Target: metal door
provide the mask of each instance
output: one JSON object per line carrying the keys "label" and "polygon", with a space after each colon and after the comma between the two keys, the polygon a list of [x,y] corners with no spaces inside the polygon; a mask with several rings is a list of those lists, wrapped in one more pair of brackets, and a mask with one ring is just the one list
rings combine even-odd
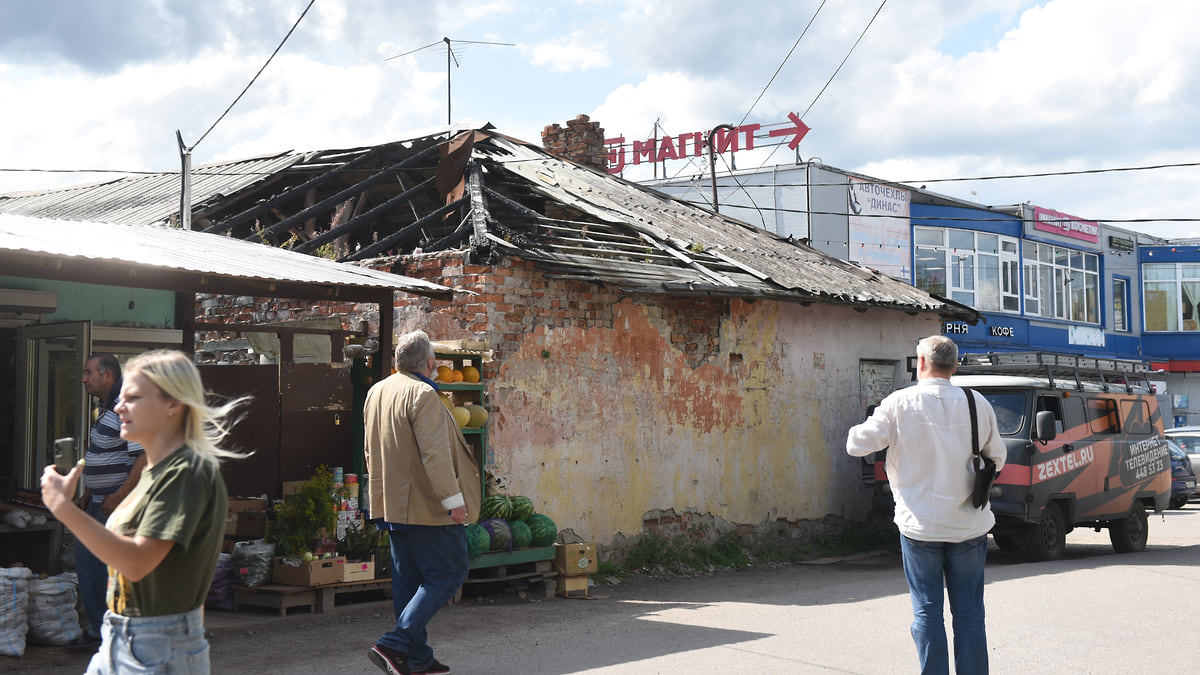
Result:
{"label": "metal door", "polygon": [[[18,489],[39,490],[41,472],[45,466],[54,462],[53,443],[58,438],[75,437],[77,453],[85,451],[89,426],[88,397],[82,383],[82,372],[91,344],[91,321],[81,321],[27,326],[20,329],[17,344],[17,389],[15,473]],[[73,463],[78,457],[70,457],[63,460]]]}

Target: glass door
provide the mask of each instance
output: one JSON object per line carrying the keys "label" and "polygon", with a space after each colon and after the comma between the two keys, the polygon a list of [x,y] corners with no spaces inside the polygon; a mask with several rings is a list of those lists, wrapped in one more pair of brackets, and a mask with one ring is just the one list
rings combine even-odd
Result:
{"label": "glass door", "polygon": [[54,442],[59,439],[74,438],[74,456],[62,458],[69,465],[85,452],[90,421],[88,396],[82,384],[82,371],[91,346],[91,322],[84,321],[26,326],[18,334],[16,439],[17,445],[15,475],[17,488],[39,491],[41,473],[46,465],[54,463]]}

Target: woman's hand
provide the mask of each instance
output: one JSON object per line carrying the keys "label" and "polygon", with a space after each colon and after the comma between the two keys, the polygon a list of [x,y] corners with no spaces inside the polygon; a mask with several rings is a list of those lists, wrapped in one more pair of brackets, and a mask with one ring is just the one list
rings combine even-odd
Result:
{"label": "woman's hand", "polygon": [[77,463],[67,475],[60,474],[55,465],[49,465],[45,467],[41,480],[42,499],[44,504],[54,515],[58,516],[62,509],[74,504],[73,497],[83,469],[82,463]]}

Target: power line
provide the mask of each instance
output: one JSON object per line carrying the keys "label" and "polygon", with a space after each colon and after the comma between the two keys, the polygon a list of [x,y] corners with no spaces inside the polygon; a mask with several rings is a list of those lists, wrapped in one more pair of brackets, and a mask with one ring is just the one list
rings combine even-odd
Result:
{"label": "power line", "polygon": [[189,153],[206,138],[209,133],[214,129],[240,100],[249,89],[255,82],[290,37],[301,21],[314,4],[316,0],[310,0],[307,6],[270,56],[242,91],[226,109],[200,137],[198,140],[187,149]]}
{"label": "power line", "polygon": [[819,14],[825,4],[826,0],[822,1],[804,29],[791,48],[773,75],[743,117],[738,126],[745,122],[753,110],[760,101],[790,58],[792,54]]}
{"label": "power line", "polygon": [[[857,39],[839,65],[800,117],[802,118],[806,117],[821,96],[841,70],[874,22],[883,8],[886,4],[888,0],[882,0],[880,5]],[[774,154],[778,147],[777,145],[764,161],[760,168],[766,164]]]}

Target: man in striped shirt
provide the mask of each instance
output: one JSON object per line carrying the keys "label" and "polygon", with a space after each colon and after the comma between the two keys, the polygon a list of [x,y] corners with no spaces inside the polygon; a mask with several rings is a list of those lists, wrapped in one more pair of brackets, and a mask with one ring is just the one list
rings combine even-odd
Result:
{"label": "man in striped shirt", "polygon": [[[120,419],[114,411],[122,383],[120,364],[112,354],[94,354],[86,361],[83,372],[83,383],[87,392],[101,402],[97,418],[91,427],[82,482],[85,490],[79,505],[102,524],[138,482],[146,460],[142,447],[135,443],[128,443],[120,437]],[[79,590],[90,625],[84,637],[84,644],[99,643],[99,631],[106,607],[107,566],[81,544],[76,542],[76,569],[79,580]]]}

